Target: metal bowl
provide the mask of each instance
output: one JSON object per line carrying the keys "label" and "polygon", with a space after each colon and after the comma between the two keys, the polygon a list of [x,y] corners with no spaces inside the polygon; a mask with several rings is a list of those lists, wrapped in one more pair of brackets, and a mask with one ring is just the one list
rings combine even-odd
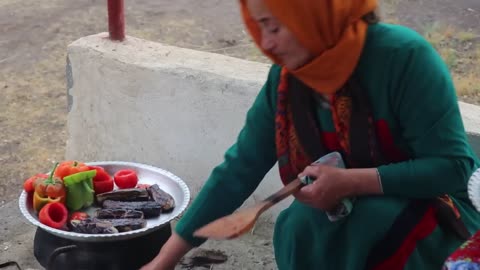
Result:
{"label": "metal bowl", "polygon": [[[57,236],[71,240],[87,242],[108,241],[113,241],[129,239],[144,235],[161,227],[176,219],[184,212],[190,201],[190,192],[185,182],[173,174],[165,170],[147,165],[129,162],[110,161],[112,162],[104,161],[106,162],[96,162],[86,163],[90,165],[102,166],[111,176],[121,169],[131,169],[136,171],[140,184],[158,184],[158,186],[173,197],[175,201],[175,207],[171,213],[162,213],[159,217],[146,219],[148,223],[144,228],[127,232],[111,234],[84,234],[55,229],[45,225],[39,222],[38,217],[33,208],[31,201],[27,199],[28,194],[23,190],[19,199],[19,206],[22,213],[29,222]],[[91,214],[98,208],[92,206],[87,209],[80,210]]]}
{"label": "metal bowl", "polygon": [[480,212],[480,169],[477,169],[472,175],[469,180],[468,183],[468,194],[469,198],[474,206],[476,210]]}

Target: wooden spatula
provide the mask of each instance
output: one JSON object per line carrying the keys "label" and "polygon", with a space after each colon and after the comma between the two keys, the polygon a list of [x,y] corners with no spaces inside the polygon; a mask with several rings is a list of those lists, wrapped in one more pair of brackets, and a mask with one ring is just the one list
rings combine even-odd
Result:
{"label": "wooden spatula", "polygon": [[232,239],[242,235],[252,229],[256,221],[261,214],[277,203],[299,190],[304,185],[298,178],[271,196],[252,207],[247,208],[216,220],[208,224],[194,232],[194,236],[219,240],[226,239]]}

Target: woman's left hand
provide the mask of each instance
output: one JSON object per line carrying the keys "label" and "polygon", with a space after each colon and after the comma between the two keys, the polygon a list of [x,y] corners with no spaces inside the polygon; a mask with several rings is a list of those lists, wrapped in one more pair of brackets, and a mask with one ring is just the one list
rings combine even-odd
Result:
{"label": "woman's left hand", "polygon": [[312,184],[304,186],[301,190],[294,194],[296,199],[315,208],[321,209],[325,211],[331,210],[340,203],[343,198],[350,196],[353,189],[351,181],[347,181],[345,174],[347,169],[339,168],[317,164],[313,164],[313,165],[306,167],[304,171],[298,177],[309,176],[313,179],[315,179]]}

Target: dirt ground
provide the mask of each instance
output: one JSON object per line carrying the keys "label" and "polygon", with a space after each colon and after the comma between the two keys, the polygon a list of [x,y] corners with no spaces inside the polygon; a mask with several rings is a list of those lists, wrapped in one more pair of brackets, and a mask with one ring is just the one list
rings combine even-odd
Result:
{"label": "dirt ground", "polygon": [[[81,37],[107,31],[105,0],[52,0],[46,1],[24,0],[0,0],[0,206],[18,197],[24,179],[36,173],[48,171],[55,161],[62,161],[67,137],[66,124],[67,108],[65,70],[66,48],[68,44]],[[174,1],[160,0],[144,0],[140,1],[125,1],[127,34],[133,36],[172,45],[223,54],[258,61],[266,61],[252,44],[246,34],[241,23],[235,1],[215,0],[178,0]],[[480,90],[480,67],[480,0],[384,0],[381,11],[386,21],[405,24],[429,36],[444,53],[452,69],[459,76],[457,82],[467,89],[458,95],[467,102],[478,103]]]}

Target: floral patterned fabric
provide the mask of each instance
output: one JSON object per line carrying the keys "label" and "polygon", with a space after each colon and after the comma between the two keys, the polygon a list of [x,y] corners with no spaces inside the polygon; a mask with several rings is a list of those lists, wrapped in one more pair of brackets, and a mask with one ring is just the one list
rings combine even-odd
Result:
{"label": "floral patterned fabric", "polygon": [[454,252],[446,261],[442,270],[480,270],[480,231],[479,231]]}

